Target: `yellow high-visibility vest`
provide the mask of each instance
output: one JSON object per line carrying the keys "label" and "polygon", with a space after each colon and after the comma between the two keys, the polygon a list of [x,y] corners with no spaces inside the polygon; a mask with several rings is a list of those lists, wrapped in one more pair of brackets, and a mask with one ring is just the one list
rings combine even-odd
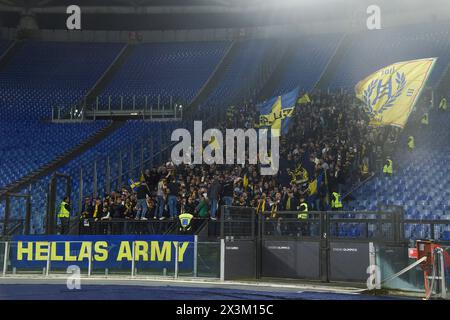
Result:
{"label": "yellow high-visibility vest", "polygon": [[444,110],[448,109],[447,108],[447,102],[446,98],[442,98],[442,100],[441,100],[439,105],[439,109]]}
{"label": "yellow high-visibility vest", "polygon": [[391,159],[387,159],[388,163],[389,164],[384,165],[383,169],[383,173],[388,174],[392,174],[393,172],[393,163]]}
{"label": "yellow high-visibility vest", "polygon": [[300,219],[308,219],[308,204],[305,202],[304,202],[300,204],[300,208],[303,204],[304,208],[304,209],[298,213],[298,214],[297,218]]}
{"label": "yellow high-visibility vest", "polygon": [[66,202],[62,201],[60,206],[60,210],[58,214],[58,218],[69,218],[70,216],[70,212],[65,208]]}
{"label": "yellow high-visibility vest", "polygon": [[408,139],[408,148],[411,150],[415,148],[414,138],[413,136],[409,136]]}
{"label": "yellow high-visibility vest", "polygon": [[332,194],[334,198],[331,202],[331,207],[334,208],[338,209],[343,207],[342,202],[340,200],[340,194],[336,192],[333,192]]}

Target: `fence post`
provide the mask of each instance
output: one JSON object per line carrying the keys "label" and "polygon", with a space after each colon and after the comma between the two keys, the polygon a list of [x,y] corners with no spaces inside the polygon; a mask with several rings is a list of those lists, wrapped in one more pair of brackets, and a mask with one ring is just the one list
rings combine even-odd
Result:
{"label": "fence post", "polygon": [[4,252],[3,271],[3,276],[6,276],[7,268],[8,264],[9,252],[9,242],[7,241],[5,242],[4,243],[5,247]]}
{"label": "fence post", "polygon": [[221,206],[220,209],[220,237],[221,239],[224,238],[225,234],[224,236],[224,226],[225,222],[224,215],[224,207],[226,206]]}
{"label": "fence post", "polygon": [[447,297],[446,280],[445,265],[444,256],[444,252],[442,248],[440,248],[438,249],[439,257],[439,264],[438,262],[439,268],[440,284],[441,298],[446,299]]}
{"label": "fence post", "polygon": [[320,277],[322,282],[328,282],[328,265],[329,261],[328,256],[328,250],[329,228],[328,216],[326,211],[319,213],[320,217],[320,261],[319,259],[320,267]]}
{"label": "fence post", "polygon": [[92,267],[92,253],[93,249],[92,251],[93,242],[90,242],[89,251],[88,269],[88,277],[92,276],[91,275]]}
{"label": "fence post", "polygon": [[194,235],[194,251],[193,272],[193,276],[196,277],[198,276],[198,256],[197,258],[198,252],[198,235]]}
{"label": "fence post", "polygon": [[175,262],[174,275],[174,279],[177,279],[178,277],[178,262],[179,246],[179,242],[175,242]]}
{"label": "fence post", "polygon": [[133,241],[132,244],[132,261],[131,270],[132,268],[131,273],[131,277],[134,277],[135,275],[135,241]]}
{"label": "fence post", "polygon": [[220,281],[222,281],[222,283],[225,279],[225,239],[221,238],[220,241]]}
{"label": "fence post", "polygon": [[48,246],[48,250],[46,266],[46,276],[49,276],[50,266],[50,261],[51,251],[52,243],[54,242],[49,242]]}

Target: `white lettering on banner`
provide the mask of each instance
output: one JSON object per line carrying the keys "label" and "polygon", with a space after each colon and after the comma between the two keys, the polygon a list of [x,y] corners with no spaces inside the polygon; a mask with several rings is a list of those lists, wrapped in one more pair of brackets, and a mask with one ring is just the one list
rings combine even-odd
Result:
{"label": "white lettering on banner", "polygon": [[358,252],[358,249],[356,248],[333,248],[332,251],[337,252]]}

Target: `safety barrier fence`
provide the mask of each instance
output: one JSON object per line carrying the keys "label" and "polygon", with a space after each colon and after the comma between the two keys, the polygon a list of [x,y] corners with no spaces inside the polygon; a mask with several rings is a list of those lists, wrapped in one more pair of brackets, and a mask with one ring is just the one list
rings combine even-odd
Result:
{"label": "safety barrier fence", "polygon": [[101,237],[97,239],[70,240],[24,239],[20,241],[8,241],[0,242],[0,264],[3,276],[54,276],[72,273],[76,270],[82,276],[149,276],[170,278],[187,277],[210,278],[221,278],[221,251],[222,242],[206,242],[194,240],[190,241],[171,239],[160,240],[123,238],[118,239]]}
{"label": "safety barrier fence", "polygon": [[193,217],[190,230],[180,230],[179,221],[176,217],[172,219],[168,218],[162,220],[149,218],[148,220],[120,219],[97,220],[91,219],[80,219],[78,234],[198,234],[205,238],[226,239],[254,239],[261,237],[300,239],[320,239],[321,237],[336,240],[349,240],[372,241],[395,243],[404,243],[417,239],[431,239],[445,243],[450,242],[450,220],[420,220],[404,219],[402,210],[382,211],[336,211],[308,212],[306,219],[299,219],[299,211],[267,212],[257,213],[254,208],[222,206],[218,219]]}

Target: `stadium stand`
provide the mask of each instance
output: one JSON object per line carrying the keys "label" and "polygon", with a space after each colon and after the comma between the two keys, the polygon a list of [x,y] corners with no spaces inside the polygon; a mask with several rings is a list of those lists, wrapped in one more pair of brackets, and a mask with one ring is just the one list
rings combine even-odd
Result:
{"label": "stadium stand", "polygon": [[2,111],[0,115],[2,119],[31,119],[52,118],[52,107],[62,107],[62,113],[82,99],[86,93],[111,63],[124,44],[100,43],[75,43],[26,41],[10,61],[0,72],[0,107]]}
{"label": "stadium stand", "polygon": [[238,52],[230,65],[226,68],[225,72],[215,90],[211,93],[203,104],[204,107],[223,107],[232,105],[241,101],[246,92],[253,91],[257,91],[262,84],[258,82],[259,78],[258,75],[266,53],[274,43],[269,40],[248,40],[239,44]]}
{"label": "stadium stand", "polygon": [[[344,193],[354,184],[361,181],[360,168],[362,157],[358,150],[370,138],[374,145],[393,132],[383,129],[373,135],[367,125],[367,119],[355,103],[354,96],[321,93],[320,95],[311,94],[313,102],[300,108],[293,120],[297,130],[290,132],[282,150],[285,161],[281,170],[285,174],[270,182],[255,176],[250,179],[251,186],[264,184],[263,193],[246,190],[241,180],[235,185],[239,195],[232,204],[239,205],[257,206],[265,194],[272,207],[278,192],[277,183],[289,181],[285,169],[292,168],[292,161],[301,161],[309,172],[310,178],[318,178],[324,168],[332,167],[327,174],[331,189]],[[51,106],[68,106],[81,100],[117,55],[124,44],[102,44],[52,43],[27,41],[4,69],[0,71],[2,110],[2,118],[5,123],[2,134],[9,134],[15,130],[5,122],[12,119],[37,119],[51,116]],[[150,104],[191,101],[211,75],[231,44],[224,42],[168,43],[137,44],[100,95],[101,106],[106,107],[110,96],[113,105],[117,107],[121,96],[125,107],[132,105],[135,96],[139,105],[147,95]],[[446,119],[433,111],[429,121],[438,123],[439,129],[420,132],[413,160],[404,150],[404,140],[416,121],[401,136],[394,159],[395,166],[401,169],[391,178],[383,177],[371,160],[371,168],[378,175],[351,195],[357,198],[345,205],[348,210],[376,210],[380,204],[403,206],[409,218],[449,218],[448,188],[442,180],[448,172],[441,169],[448,160]],[[83,168],[83,195],[102,197],[129,184],[129,179],[138,179],[143,169],[156,168],[169,159],[155,155],[163,148],[162,141],[168,141],[171,130],[182,125],[179,121],[147,122],[137,120],[128,122],[103,140],[59,169],[72,177],[72,196],[75,212],[79,213],[80,168]],[[450,59],[447,49],[449,44],[446,31],[424,32],[412,37],[402,29],[388,34],[388,41],[383,41],[384,31],[376,32],[368,38],[365,33],[348,35],[346,45],[350,44],[332,82],[334,89],[352,87],[368,73],[391,62],[431,56],[440,57],[430,80],[431,85],[436,84]],[[250,127],[257,122],[257,112],[255,104],[243,98],[255,98],[262,87],[261,66],[266,60],[273,44],[270,39],[262,40],[243,40],[230,63],[194,118],[204,118],[235,103],[228,125]],[[16,131],[12,141],[2,141],[0,153],[3,157],[0,186],[7,185],[48,162],[101,128],[105,124],[63,124],[53,125],[27,120],[28,132]],[[272,94],[276,96],[299,86],[303,92],[313,90],[342,41],[342,35],[330,34],[296,40],[288,57],[288,66],[277,78]],[[33,230],[37,233],[42,232],[46,205],[45,190],[51,177],[47,177],[32,185],[33,207],[41,211],[33,216]],[[325,203],[323,194],[314,196],[308,198],[312,210],[325,210],[331,208]],[[416,230],[414,226],[407,230],[409,237],[419,237],[428,231],[423,226]],[[11,167],[13,159],[24,158],[24,149],[31,156],[19,166]],[[339,234],[357,236],[359,231],[353,226],[348,230],[337,230]],[[40,144],[33,145],[31,137],[53,142],[44,146]],[[31,141],[22,148],[11,148],[22,140]],[[439,235],[448,238],[448,230],[441,228]],[[121,185],[116,178],[119,171],[129,172],[121,176]],[[355,56],[371,56],[370,63]],[[430,157],[430,149],[443,151]],[[213,175],[218,172],[208,174],[206,181],[211,183]],[[65,192],[62,186],[58,186],[58,197]],[[417,177],[417,173],[427,171],[427,176]],[[111,177],[107,178],[107,166],[111,172]],[[170,166],[164,166],[164,172],[170,171]],[[97,176],[93,178],[94,162]],[[429,46],[416,45],[425,41]],[[225,122],[215,123],[222,128]],[[341,142],[334,142],[337,134]],[[427,191],[434,185],[433,193]],[[26,95],[18,95],[23,89]]]}
{"label": "stadium stand", "polygon": [[[99,143],[57,170],[61,173],[72,176],[72,192],[71,197],[74,207],[74,212],[79,212],[78,204],[80,185],[80,169],[83,168],[83,194],[87,196],[103,195],[107,193],[106,184],[107,168],[106,164],[108,160],[111,170],[111,190],[120,189],[118,177],[119,167],[119,157],[122,156],[122,169],[124,174],[121,178],[122,185],[129,186],[129,179],[139,180],[140,172],[140,157],[147,160],[147,164],[158,164],[157,151],[162,149],[162,141],[167,141],[173,129],[180,126],[179,122],[173,121],[149,122],[130,120]],[[32,205],[35,210],[32,222],[32,228],[36,233],[43,232],[47,200],[44,190],[48,186],[51,176],[50,175],[32,185],[31,192],[32,196]],[[57,198],[62,198],[65,193],[65,184],[57,184]],[[98,176],[94,179],[94,162]],[[95,182],[98,187],[96,194],[94,187]],[[148,160],[154,158],[154,162],[148,162]],[[20,209],[15,211],[21,213]]]}
{"label": "stadium stand", "polygon": [[[450,150],[448,142],[450,138],[448,127],[450,116],[435,109],[430,112],[430,126],[421,126],[419,120],[422,113],[418,112],[418,119],[410,119],[410,123],[400,137],[393,159],[396,168],[392,177],[384,176],[380,174],[357,191],[354,196],[358,200],[352,201],[348,204],[348,209],[361,210],[377,210],[380,204],[400,206],[405,209],[406,218],[417,220],[423,219],[428,220],[450,219],[450,191],[448,177],[450,173],[449,161]],[[406,237],[415,239],[430,237],[430,227],[426,225],[417,225],[411,224],[406,227]],[[449,227],[440,226],[435,232],[437,239],[450,240],[450,232]],[[412,152],[408,150],[407,143],[409,135],[415,136],[415,148]]]}
{"label": "stadium stand", "polygon": [[99,106],[106,109],[109,105],[109,97],[111,97],[111,108],[116,108],[120,106],[122,96],[124,108],[131,108],[133,104],[133,96],[135,96],[135,103],[141,106],[145,105],[145,97],[147,96],[147,103],[156,107],[159,99],[160,106],[167,105],[172,101],[186,104],[191,100],[206,81],[229,47],[230,42],[193,42],[189,43],[160,43],[138,44],[125,62],[121,68],[99,96]]}
{"label": "stadium stand", "polygon": [[303,91],[307,92],[311,91],[319,80],[327,65],[337,48],[342,37],[342,34],[327,34],[311,37],[304,37],[289,39],[294,42],[294,51],[288,62],[289,66],[281,76],[278,85],[269,96],[276,96],[288,92],[296,87],[300,87]]}
{"label": "stadium stand", "polygon": [[9,138],[0,140],[0,189],[17,180],[36,169],[51,161],[104,127],[107,121],[99,121],[91,123],[69,123],[65,124],[43,123],[32,121],[24,121],[13,123],[6,121],[0,121],[0,135]]}
{"label": "stadium stand", "polygon": [[0,39],[0,56],[5,52],[10,45],[11,43],[11,41],[3,40]]}

